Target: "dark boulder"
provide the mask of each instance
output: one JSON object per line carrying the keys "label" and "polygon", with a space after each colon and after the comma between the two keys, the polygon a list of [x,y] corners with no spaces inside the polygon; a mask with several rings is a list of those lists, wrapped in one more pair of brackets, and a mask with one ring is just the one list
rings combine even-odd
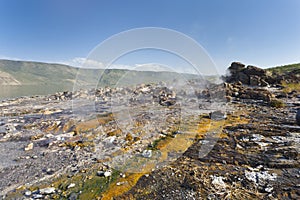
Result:
{"label": "dark boulder", "polygon": [[227,69],[231,72],[230,73],[234,74],[238,72],[243,70],[244,68],[245,70],[245,65],[239,62],[233,62],[232,64],[231,62],[231,66]]}
{"label": "dark boulder", "polygon": [[296,122],[299,126],[300,124],[300,109],[297,110],[296,118]]}
{"label": "dark boulder", "polygon": [[256,86],[260,85],[260,77],[256,75],[252,75],[251,77],[250,75],[249,85],[252,86]]}
{"label": "dark boulder", "polygon": [[249,65],[244,71],[244,73],[250,76],[250,75],[261,76],[266,76],[266,70],[253,66]]}
{"label": "dark boulder", "polygon": [[241,72],[238,72],[235,79],[241,82],[246,85],[249,85],[249,80],[250,82],[249,75],[248,77],[245,73]]}

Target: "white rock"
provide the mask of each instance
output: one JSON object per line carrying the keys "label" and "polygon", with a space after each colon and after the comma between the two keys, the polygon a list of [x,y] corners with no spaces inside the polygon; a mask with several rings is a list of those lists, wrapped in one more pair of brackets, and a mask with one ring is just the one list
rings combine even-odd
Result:
{"label": "white rock", "polygon": [[269,193],[273,191],[273,187],[269,187],[265,188],[265,191]]}
{"label": "white rock", "polygon": [[271,175],[268,171],[256,172],[254,171],[250,172],[246,171],[245,174],[246,178],[250,181],[252,181],[256,184],[259,185],[263,185],[267,183],[269,183],[269,181],[275,181],[277,177],[277,174],[273,173]]}
{"label": "white rock", "polygon": [[68,185],[67,189],[68,187],[68,189],[71,188],[75,187],[76,184],[74,183],[70,183],[72,184]]}
{"label": "white rock", "polygon": [[119,186],[124,184],[124,182],[117,182],[116,185]]}
{"label": "white rock", "polygon": [[212,184],[213,184],[215,188],[221,189],[226,188],[226,183],[223,181],[224,177],[212,175],[211,177],[212,179]]}
{"label": "white rock", "polygon": [[144,87],[146,88],[142,88],[141,91],[145,93],[145,92],[149,92],[150,90],[150,88],[148,87]]}
{"label": "white rock", "polygon": [[26,197],[31,196],[32,192],[28,190],[24,193],[26,195],[24,196],[28,196]]}
{"label": "white rock", "polygon": [[51,187],[47,188],[39,189],[39,192],[42,194],[50,194],[55,193],[55,188],[54,187]]}
{"label": "white rock", "polygon": [[144,150],[142,154],[143,157],[148,158],[152,157],[152,150]]}
{"label": "white rock", "polygon": [[112,175],[112,172],[110,171],[105,171],[104,174],[105,177],[108,177]]}
{"label": "white rock", "polygon": [[35,199],[43,199],[45,197],[43,195],[39,194],[33,194],[32,198]]}
{"label": "white rock", "polygon": [[23,150],[28,151],[33,149],[33,143],[29,143],[25,148],[25,149]]}

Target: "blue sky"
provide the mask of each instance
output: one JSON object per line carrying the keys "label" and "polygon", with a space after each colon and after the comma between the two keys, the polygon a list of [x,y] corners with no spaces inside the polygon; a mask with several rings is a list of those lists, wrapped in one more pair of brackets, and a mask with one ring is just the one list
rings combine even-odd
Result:
{"label": "blue sky", "polygon": [[114,34],[134,28],[145,27],[160,27],[172,29],[183,33],[193,38],[203,46],[215,62],[221,72],[233,61],[238,61],[263,67],[275,66],[284,64],[300,62],[300,0],[209,0],[205,1],[197,0],[186,1],[180,0],[129,0],[125,1],[119,0],[96,1],[92,0],[81,1],[75,0],[0,0],[0,58],[13,58],[27,60],[54,62],[64,62],[71,61],[76,58],[84,58],[98,44]]}

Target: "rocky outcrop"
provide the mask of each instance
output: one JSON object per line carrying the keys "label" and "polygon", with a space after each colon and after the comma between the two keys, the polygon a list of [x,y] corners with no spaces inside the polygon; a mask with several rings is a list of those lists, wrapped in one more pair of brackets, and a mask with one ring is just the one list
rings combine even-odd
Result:
{"label": "rocky outcrop", "polygon": [[241,82],[236,82],[238,83],[223,83],[225,84],[226,92],[226,96],[229,97],[234,97],[240,99],[244,99],[261,100],[267,102],[269,102],[274,96],[269,90],[262,88],[255,88],[247,87],[243,86]]}
{"label": "rocky outcrop", "polygon": [[278,79],[271,77],[273,76],[268,75],[266,70],[250,65],[246,67],[245,66],[244,64],[237,62],[233,62],[229,68],[228,69],[229,75],[224,77],[225,81],[229,83],[241,82],[241,83],[245,85],[256,86],[260,86],[264,87],[273,84],[277,83],[280,81]]}

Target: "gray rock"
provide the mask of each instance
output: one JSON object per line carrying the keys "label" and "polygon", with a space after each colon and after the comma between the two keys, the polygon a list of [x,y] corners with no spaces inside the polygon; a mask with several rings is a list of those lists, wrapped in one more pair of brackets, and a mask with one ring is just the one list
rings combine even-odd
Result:
{"label": "gray rock", "polygon": [[210,113],[209,114],[209,118],[213,120],[222,120],[226,119],[226,114],[221,111],[217,110],[219,111],[214,111]]}

